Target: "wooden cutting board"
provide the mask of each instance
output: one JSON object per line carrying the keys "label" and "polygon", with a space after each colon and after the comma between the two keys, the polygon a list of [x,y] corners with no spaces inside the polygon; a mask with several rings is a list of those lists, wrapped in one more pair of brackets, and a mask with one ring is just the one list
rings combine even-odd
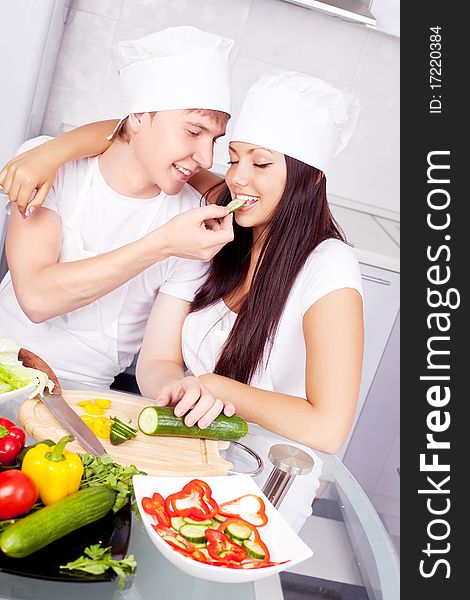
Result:
{"label": "wooden cutting board", "polygon": [[[229,443],[210,440],[178,437],[148,436],[138,431],[137,437],[118,446],[112,446],[108,440],[99,439],[114,462],[123,465],[133,465],[151,475],[183,476],[224,475],[233,468],[232,464],[220,456],[219,450],[227,447]],[[84,408],[77,406],[77,402],[99,398],[111,399],[111,407],[105,410],[105,417],[116,416],[125,421],[131,420],[133,426],[137,427],[137,418],[140,412],[151,401],[132,395],[113,391],[97,392],[63,390],[63,397],[79,416],[86,414]],[[51,439],[56,442],[67,433],[38,397],[24,401],[19,411],[20,423],[30,436],[36,440]],[[72,451],[85,452],[79,443],[75,440],[66,446]]]}

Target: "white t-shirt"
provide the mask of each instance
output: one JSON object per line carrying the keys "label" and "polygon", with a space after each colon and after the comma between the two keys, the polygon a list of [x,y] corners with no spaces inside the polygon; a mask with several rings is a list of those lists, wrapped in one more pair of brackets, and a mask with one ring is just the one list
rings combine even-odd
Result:
{"label": "white t-shirt", "polygon": [[[323,242],[311,253],[292,286],[274,338],[271,354],[261,370],[251,381],[252,386],[289,395],[306,398],[305,378],[306,362],[306,351],[302,323],[305,312],[320,298],[337,289],[350,288],[357,290],[362,295],[361,277],[357,259],[352,248],[337,239],[330,239]],[[195,375],[213,372],[221,350],[238,316],[225,305],[222,299],[211,306],[187,316],[184,323],[182,337],[184,361],[189,371]],[[319,471],[316,467],[311,474],[296,477],[279,510],[297,531],[311,512],[311,503],[319,483],[318,479]],[[280,441],[266,431],[260,436],[260,428],[250,424],[250,433],[246,441],[247,445],[259,451],[265,462],[265,468],[262,474],[255,479],[261,488],[272,468],[267,456],[269,447]],[[309,448],[289,441],[313,455],[317,468],[321,461]]]}
{"label": "white t-shirt", "polygon": [[[120,288],[92,304],[39,324],[32,323],[21,310],[14,293],[9,272],[0,285],[0,330],[2,335],[10,337],[46,360],[58,375],[68,380],[109,387],[115,375],[129,366],[140,347],[146,323],[153,303],[158,291],[190,301],[202,281],[208,266],[200,262],[172,257],[155,264]],[[136,199],[124,196],[111,189],[101,174],[97,158],[88,158],[68,163],[59,170],[56,180],[43,206],[58,213],[62,224],[63,242],[59,261],[64,262],[97,255],[110,251],[136,240],[166,223],[173,217],[200,204],[200,197],[189,185],[185,185],[180,193],[174,196],[168,196],[162,192],[156,198]],[[94,171],[86,194],[79,203],[78,197],[90,168]],[[19,153],[49,139],[43,136],[22,144]],[[25,252],[34,251],[26,247]]]}

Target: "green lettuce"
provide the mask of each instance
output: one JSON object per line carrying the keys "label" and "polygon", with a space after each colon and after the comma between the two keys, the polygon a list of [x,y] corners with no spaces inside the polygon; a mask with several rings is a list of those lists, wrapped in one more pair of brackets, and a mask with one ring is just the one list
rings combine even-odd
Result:
{"label": "green lettuce", "polygon": [[49,379],[47,374],[39,370],[23,366],[22,362],[18,358],[18,353],[21,347],[11,339],[4,337],[0,337],[0,394],[14,390],[25,386],[36,380],[38,386],[32,393],[32,396],[42,392],[47,385],[51,392],[54,385]]}

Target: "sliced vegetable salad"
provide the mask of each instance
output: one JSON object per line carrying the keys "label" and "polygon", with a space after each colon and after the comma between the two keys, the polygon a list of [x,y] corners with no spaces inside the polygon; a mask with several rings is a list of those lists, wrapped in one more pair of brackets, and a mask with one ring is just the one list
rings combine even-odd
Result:
{"label": "sliced vegetable salad", "polygon": [[239,569],[261,568],[282,564],[270,561],[270,553],[258,530],[268,523],[263,499],[253,494],[248,494],[220,504],[212,497],[212,491],[208,483],[194,478],[179,491],[164,497],[156,491],[151,497],[144,497],[141,502],[143,511],[152,519],[151,525],[166,543],[182,555],[208,565]]}
{"label": "sliced vegetable salad", "polygon": [[52,391],[54,384],[49,379],[46,373],[32,368],[23,366],[23,363],[18,358],[18,354],[20,350],[20,346],[10,339],[5,337],[0,337],[0,394],[12,391],[26,386],[36,380],[38,387],[34,392],[34,394],[42,392],[46,386]]}

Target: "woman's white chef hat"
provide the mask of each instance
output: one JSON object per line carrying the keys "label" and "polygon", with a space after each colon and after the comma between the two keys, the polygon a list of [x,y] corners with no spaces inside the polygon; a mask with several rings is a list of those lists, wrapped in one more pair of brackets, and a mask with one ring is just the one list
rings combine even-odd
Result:
{"label": "woman's white chef hat", "polygon": [[278,75],[270,75],[262,77],[249,89],[230,140],[255,144],[282,153],[319,169],[326,174],[331,159],[346,146],[358,121],[360,106],[355,96],[340,90],[318,78],[295,72],[288,72]]}
{"label": "woman's white chef hat", "polygon": [[230,113],[230,97],[229,56],[234,41],[190,26],[179,26],[165,29],[132,41],[121,41],[113,46],[113,59],[120,76],[120,90],[124,108],[124,118],[132,113],[182,109],[210,109]]}

